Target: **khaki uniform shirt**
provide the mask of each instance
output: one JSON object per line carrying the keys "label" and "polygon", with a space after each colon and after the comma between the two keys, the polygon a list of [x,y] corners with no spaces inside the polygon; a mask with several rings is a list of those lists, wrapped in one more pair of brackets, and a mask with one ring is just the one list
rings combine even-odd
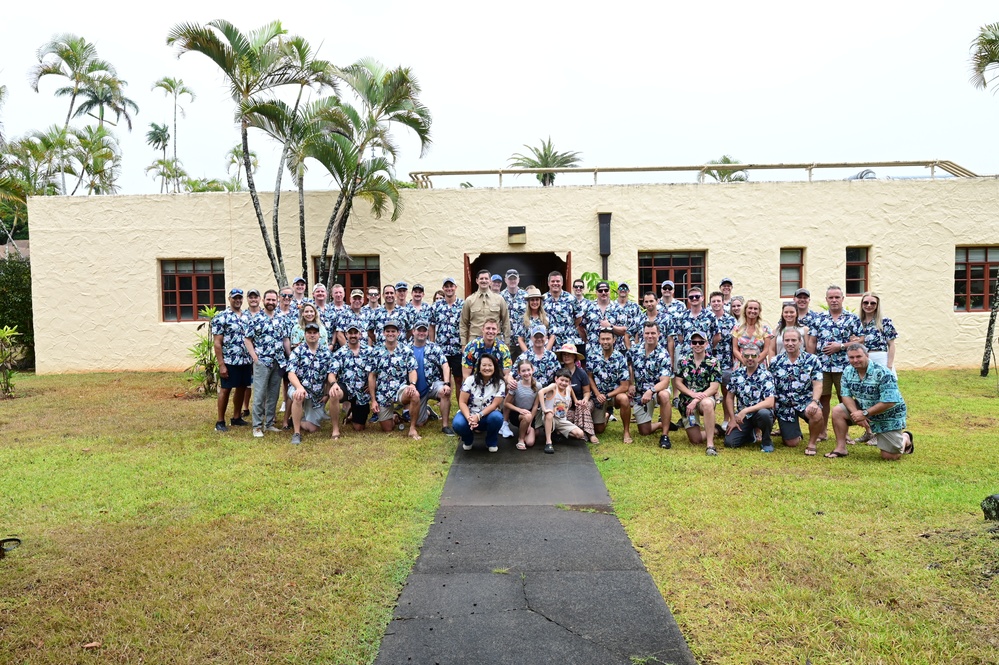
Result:
{"label": "khaki uniform shirt", "polygon": [[482,329],[486,319],[495,318],[499,323],[499,334],[504,341],[510,339],[510,324],[507,303],[501,295],[488,290],[474,293],[465,299],[461,312],[460,325],[461,344],[463,348],[470,341],[482,336]]}

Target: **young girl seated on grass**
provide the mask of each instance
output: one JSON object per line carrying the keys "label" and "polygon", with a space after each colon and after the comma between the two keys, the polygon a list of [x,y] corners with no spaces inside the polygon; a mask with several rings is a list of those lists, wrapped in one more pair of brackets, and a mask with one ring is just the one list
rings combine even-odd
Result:
{"label": "young girl seated on grass", "polygon": [[537,412],[538,398],[538,386],[533,377],[534,369],[533,365],[529,359],[523,358],[517,362],[517,373],[520,378],[516,388],[508,392],[505,400],[504,409],[505,416],[512,426],[518,426],[518,441],[515,448],[522,450],[534,445],[535,439],[534,421]]}
{"label": "young girl seated on grass", "polygon": [[569,411],[576,401],[571,385],[572,374],[566,367],[556,371],[554,383],[542,389],[538,394],[538,399],[543,405],[546,442],[544,452],[548,454],[554,453],[552,438],[553,430],[567,437],[582,439],[586,438],[584,432],[567,418]]}

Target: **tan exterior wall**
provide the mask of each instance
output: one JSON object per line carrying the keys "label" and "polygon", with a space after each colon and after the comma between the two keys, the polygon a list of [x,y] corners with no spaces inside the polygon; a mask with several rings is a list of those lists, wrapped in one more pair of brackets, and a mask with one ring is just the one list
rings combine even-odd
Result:
{"label": "tan exterior wall", "polygon": [[[612,212],[612,247],[608,275],[637,287],[639,251],[706,250],[708,291],[725,276],[734,279],[736,293],[762,300],[765,320],[773,324],[779,316],[779,248],[805,247],[805,286],[813,291],[813,309],[822,301],[827,284],[844,284],[846,246],[870,246],[870,282],[900,332],[896,364],[902,368],[975,366],[981,362],[988,313],[953,313],[954,246],[959,245],[999,245],[999,225],[996,220],[999,180],[982,179],[661,185],[404,191],[404,213],[399,221],[373,219],[359,200],[345,243],[352,255],[379,254],[383,284],[401,279],[424,283],[431,294],[446,274],[462,279],[464,255],[485,252],[572,252],[572,272],[600,271],[597,212]],[[51,198],[31,199],[33,293],[38,373],[120,370],[180,370],[191,364],[186,349],[193,344],[198,323],[161,323],[159,259],[224,258],[227,286],[269,288],[274,283],[248,194],[219,194]],[[296,195],[282,196],[282,243],[289,276],[300,271]],[[307,193],[308,242],[311,253],[317,252],[334,199],[328,191]],[[508,245],[507,226],[527,226],[527,245]],[[847,307],[859,311],[859,298],[847,298]],[[261,200],[269,211],[270,197]]]}

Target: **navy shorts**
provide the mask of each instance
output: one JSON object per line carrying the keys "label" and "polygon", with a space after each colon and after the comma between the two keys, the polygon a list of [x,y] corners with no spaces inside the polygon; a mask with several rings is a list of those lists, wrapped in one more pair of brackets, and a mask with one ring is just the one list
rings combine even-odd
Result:
{"label": "navy shorts", "polygon": [[252,364],[227,365],[228,373],[228,378],[221,378],[221,388],[226,389],[245,387],[250,387],[252,383],[252,375],[253,365]]}

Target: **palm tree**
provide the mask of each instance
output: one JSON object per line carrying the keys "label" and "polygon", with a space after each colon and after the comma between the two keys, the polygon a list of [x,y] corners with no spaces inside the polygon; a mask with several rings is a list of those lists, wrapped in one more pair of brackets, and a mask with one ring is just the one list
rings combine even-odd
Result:
{"label": "palm tree", "polygon": [[83,183],[88,194],[112,194],[118,191],[116,180],[120,174],[121,154],[117,139],[106,127],[100,126],[96,127],[88,126],[81,129],[70,129],[75,140],[72,147],[67,154],[72,163],[72,170],[77,174],[77,182],[70,194],[74,195]]}
{"label": "palm tree", "polygon": [[[231,170],[234,166],[237,170],[234,176],[235,180],[239,185],[239,189],[242,190],[242,173],[244,165],[242,146],[237,144],[226,154],[227,164],[227,173],[231,174]],[[259,167],[259,162],[257,153],[251,150],[249,159],[253,174],[255,174]]]}
{"label": "palm tree", "polygon": [[[116,69],[108,62],[97,57],[96,47],[80,36],[68,34],[58,35],[38,49],[37,54],[38,63],[29,73],[29,83],[34,91],[38,92],[41,78],[47,76],[56,76],[68,79],[68,84],[55,90],[55,95],[59,97],[69,96],[70,101],[63,129],[64,133],[68,128],[70,119],[73,115],[77,99],[82,89],[90,86],[96,78],[105,77],[117,78]],[[66,192],[65,173],[61,173],[62,189]]]}
{"label": "palm tree", "polygon": [[[128,111],[138,114],[138,107],[135,102],[124,95],[124,88],[128,83],[115,77],[100,76],[95,78],[87,85],[81,88],[79,94],[82,100],[73,117],[88,115],[98,120],[98,126],[102,128],[105,123],[115,126],[123,116],[129,132],[132,128],[132,119]],[[105,107],[115,113],[115,122],[113,123],[105,119]],[[92,112],[97,110],[97,116]]]}
{"label": "palm tree", "polygon": [[186,117],[184,108],[178,104],[180,95],[188,95],[192,103],[195,99],[194,91],[185,85],[182,79],[176,79],[169,77],[164,77],[153,84],[152,90],[162,89],[166,95],[173,97],[173,158],[175,162],[178,160],[177,151],[177,114],[179,110],[182,117]]}
{"label": "palm tree", "polygon": [[[539,149],[525,144],[524,147],[530,151],[530,157],[520,153],[514,153],[509,160],[509,165],[521,168],[539,169],[550,168],[566,168],[576,166],[580,161],[579,152],[559,152],[554,149],[550,136],[547,141],[542,141]],[[536,176],[543,186],[553,186],[555,179],[555,173],[540,173]]]}
{"label": "palm tree", "polygon": [[167,182],[173,183],[175,193],[180,191],[180,182],[187,178],[188,175],[179,161],[175,161],[168,158],[156,159],[150,166],[146,167],[145,172],[148,173],[152,172],[154,179],[161,179]]}
{"label": "palm tree", "polygon": [[249,122],[241,109],[256,95],[269,89],[296,82],[297,71],[282,48],[280,38],[286,31],[277,20],[245,34],[226,20],[214,20],[204,26],[196,24],[178,24],[171,29],[167,37],[167,45],[176,46],[179,56],[189,52],[202,53],[218,66],[227,80],[232,98],[237,105],[237,117],[240,123],[241,140],[248,187],[267,254],[277,283],[282,287],[289,284],[280,259],[276,252],[265,223],[249,159],[248,132]]}
{"label": "palm tree", "polygon": [[[978,35],[971,45],[971,69],[972,73],[970,81],[976,88],[985,89],[996,77],[986,79],[986,74],[994,72],[999,65],[999,23],[992,23],[981,27]],[[996,322],[999,313],[999,276],[994,284],[989,323],[987,329],[984,355],[980,373],[983,377],[988,375],[990,362],[992,354],[992,341],[995,337]]]}
{"label": "palm tree", "polygon": [[[707,169],[703,173],[718,182],[744,182],[748,181],[748,175],[746,171],[733,169]],[[741,162],[733,159],[728,155],[723,155],[719,160],[710,160],[705,164],[718,165],[740,164]]]}
{"label": "palm tree", "polygon": [[[397,148],[391,134],[391,127],[400,125],[414,131],[421,143],[421,157],[426,154],[431,142],[430,129],[432,121],[430,112],[420,99],[421,87],[410,69],[401,67],[389,70],[374,59],[362,59],[342,71],[340,76],[358,99],[357,107],[346,102],[339,103],[337,114],[331,114],[328,120],[338,127],[329,135],[338,158],[323,163],[327,168],[346,169],[331,174],[340,186],[340,193],[328,222],[320,257],[320,273],[325,270],[331,241],[334,251],[327,282],[332,285],[345,250],[342,241],[355,196],[368,191],[382,205],[386,200],[398,204],[398,191],[392,184],[391,172],[387,182],[380,181],[382,173],[389,172],[397,154]],[[396,219],[402,208],[394,204],[392,218]],[[373,153],[371,159],[363,159],[369,149]],[[342,142],[337,136],[347,138]]]}
{"label": "palm tree", "polygon": [[[166,161],[166,150],[170,143],[170,135],[168,126],[165,124],[150,123],[150,129],[146,135],[146,141],[153,149],[162,151],[162,159]],[[161,181],[161,194],[166,191],[166,181],[165,178]]]}

